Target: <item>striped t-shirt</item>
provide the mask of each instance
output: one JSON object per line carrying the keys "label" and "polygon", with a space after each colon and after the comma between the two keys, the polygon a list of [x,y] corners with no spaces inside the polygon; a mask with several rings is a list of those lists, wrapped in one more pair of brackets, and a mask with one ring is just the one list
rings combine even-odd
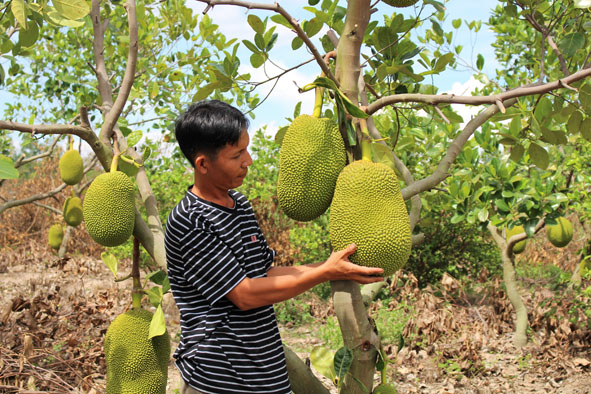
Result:
{"label": "striped t-shirt", "polygon": [[269,393],[284,394],[291,393],[281,340],[272,305],[243,312],[224,296],[246,277],[253,278],[264,277],[271,267],[275,252],[268,247],[249,202],[243,195],[235,191],[228,192],[234,201],[234,208],[230,209],[199,198],[189,190],[169,216],[166,226],[165,239],[168,273],[172,292],[180,313],[181,337],[179,345],[173,356],[182,377],[190,386],[206,394],[241,393]]}

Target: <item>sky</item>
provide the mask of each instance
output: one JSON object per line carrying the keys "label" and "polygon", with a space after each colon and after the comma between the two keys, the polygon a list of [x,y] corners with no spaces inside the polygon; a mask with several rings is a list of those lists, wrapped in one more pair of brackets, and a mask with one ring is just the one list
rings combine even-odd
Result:
{"label": "sky", "polygon": [[[449,14],[448,19],[441,24],[444,31],[452,30],[451,21],[459,18],[466,21],[483,20],[482,27],[478,33],[469,30],[464,22],[454,37],[453,46],[461,44],[464,48],[459,57],[468,63],[475,64],[477,54],[481,53],[485,58],[484,72],[492,77],[497,66],[491,44],[495,37],[485,24],[491,13],[491,9],[499,4],[498,0],[482,0],[478,1],[452,0],[445,4]],[[285,117],[291,117],[297,102],[302,101],[302,113],[312,113],[314,97],[313,91],[299,94],[296,86],[303,86],[313,81],[318,76],[320,69],[314,61],[305,67],[289,73],[281,79],[267,100],[254,111],[256,117],[251,123],[251,129],[256,129],[267,124],[269,134],[286,124]],[[246,22],[248,14],[247,9],[240,7],[218,5],[207,13],[226,36],[251,39],[253,32]],[[434,85],[438,86],[441,92],[452,92],[456,94],[468,94],[478,82],[471,78],[473,71],[461,67],[460,71],[450,70],[434,77]],[[278,26],[276,32],[280,35],[272,53],[272,59],[282,67],[288,68],[301,62],[307,56],[301,50],[295,54],[291,48],[291,42],[296,34],[283,26]],[[269,75],[275,75],[279,70],[270,64],[265,68],[252,69],[249,62],[250,52],[244,47],[241,72],[250,72],[253,81],[266,79],[265,72]],[[293,0],[279,3],[296,19],[310,18],[312,14],[302,8],[307,5],[307,0]],[[383,12],[392,12],[393,8],[383,4],[378,5],[379,12],[372,16],[372,20],[377,19],[383,21]],[[457,106],[456,110],[462,115],[469,115],[478,110],[473,107]],[[407,16],[415,15],[414,7],[395,9]],[[205,8],[204,3],[194,2],[189,5],[197,12],[202,12]],[[273,15],[270,11],[251,11],[262,18]],[[268,84],[258,91],[263,98],[272,86]],[[423,14],[429,13],[433,10],[433,6],[427,6]],[[321,50],[318,34],[313,41]],[[432,23],[428,22],[424,25],[429,29]]]}
{"label": "sky", "polygon": [[[251,121],[251,131],[267,125],[267,133],[273,136],[277,129],[286,125],[286,117],[292,117],[295,104],[302,101],[301,113],[312,113],[314,98],[314,92],[298,93],[298,88],[312,82],[318,75],[321,69],[313,62],[306,66],[291,72],[281,78],[265,102],[254,110],[255,119]],[[458,34],[454,35],[452,46],[461,45],[465,48],[459,56],[468,63],[475,64],[477,54],[481,53],[486,58],[484,72],[492,77],[497,66],[494,60],[494,54],[491,44],[495,38],[485,24],[491,13],[491,8],[498,5],[498,0],[481,0],[477,2],[464,0],[451,0],[445,4],[449,15],[447,20],[442,23],[443,31],[452,30],[451,21],[459,18],[466,21],[479,20],[483,21],[481,30],[477,33],[471,32],[463,22]],[[254,33],[247,23],[248,11],[242,7],[217,5],[208,14],[227,38],[252,39]],[[312,57],[301,49],[295,54],[291,47],[291,42],[296,34],[282,25],[275,29],[279,36],[272,52],[272,60],[281,67],[288,68],[296,65]],[[443,92],[467,95],[477,82],[471,78],[473,71],[463,68],[459,71],[450,70],[434,77],[433,83]],[[250,66],[249,59],[251,52],[243,47],[239,52],[241,59],[241,73],[250,73],[252,82],[268,79],[266,75],[275,75],[281,70],[271,64],[255,69]],[[302,8],[308,5],[308,0],[280,1],[281,6],[297,19],[310,18],[312,14]],[[479,109],[475,107],[456,106],[456,111],[466,120]],[[378,18],[382,21],[384,12],[391,13],[394,9],[382,3],[378,7],[378,12],[372,16],[372,20]],[[196,12],[201,13],[205,8],[205,4],[192,0],[186,3]],[[415,7],[395,10],[407,16],[415,16]],[[267,84],[257,89],[260,97],[266,96],[272,86]],[[263,18],[274,15],[269,11],[250,11]],[[321,49],[319,41],[323,31],[312,39],[317,47]],[[0,99],[0,109],[9,98],[5,93]],[[429,13],[434,9],[428,4],[425,13]],[[431,28],[431,23],[427,22],[423,28]],[[258,0],[268,3],[274,3],[269,0]]]}

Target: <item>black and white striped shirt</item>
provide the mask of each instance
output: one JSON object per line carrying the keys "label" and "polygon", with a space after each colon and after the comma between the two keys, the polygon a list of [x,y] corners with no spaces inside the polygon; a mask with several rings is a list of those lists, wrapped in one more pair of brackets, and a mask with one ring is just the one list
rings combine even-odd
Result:
{"label": "black and white striped shirt", "polygon": [[246,277],[252,278],[263,277],[271,267],[275,252],[268,247],[249,202],[243,195],[235,191],[228,192],[236,204],[231,209],[203,200],[189,191],[172,211],[166,225],[165,242],[169,280],[175,301],[180,311],[181,327],[181,340],[173,356],[182,377],[189,385],[206,394],[241,393],[269,393],[284,394],[291,393],[281,340],[272,305],[243,312],[224,296]]}

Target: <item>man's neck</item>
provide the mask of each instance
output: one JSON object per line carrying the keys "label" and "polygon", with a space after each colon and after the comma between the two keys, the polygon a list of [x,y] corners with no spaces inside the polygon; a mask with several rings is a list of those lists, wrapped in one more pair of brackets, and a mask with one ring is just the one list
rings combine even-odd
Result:
{"label": "man's neck", "polygon": [[190,191],[202,199],[228,208],[234,208],[234,201],[229,195],[227,190],[218,189],[208,190],[201,188],[196,184],[194,184]]}

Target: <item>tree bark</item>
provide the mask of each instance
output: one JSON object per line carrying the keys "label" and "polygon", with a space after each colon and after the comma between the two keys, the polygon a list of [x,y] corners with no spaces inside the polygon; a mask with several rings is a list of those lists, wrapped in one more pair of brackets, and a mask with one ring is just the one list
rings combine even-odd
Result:
{"label": "tree bark", "polygon": [[318,380],[311,370],[288,346],[283,345],[286,358],[288,374],[291,387],[295,394],[329,394],[329,390],[325,388],[323,384]]}
{"label": "tree bark", "polygon": [[526,332],[528,327],[528,321],[527,310],[522,300],[518,290],[514,265],[514,256],[512,252],[513,245],[517,242],[508,244],[500,234],[495,226],[489,224],[488,228],[490,232],[501,251],[503,270],[503,278],[507,295],[516,313],[515,324],[515,329],[513,343],[515,347],[520,348],[526,345],[527,341],[527,336]]}

